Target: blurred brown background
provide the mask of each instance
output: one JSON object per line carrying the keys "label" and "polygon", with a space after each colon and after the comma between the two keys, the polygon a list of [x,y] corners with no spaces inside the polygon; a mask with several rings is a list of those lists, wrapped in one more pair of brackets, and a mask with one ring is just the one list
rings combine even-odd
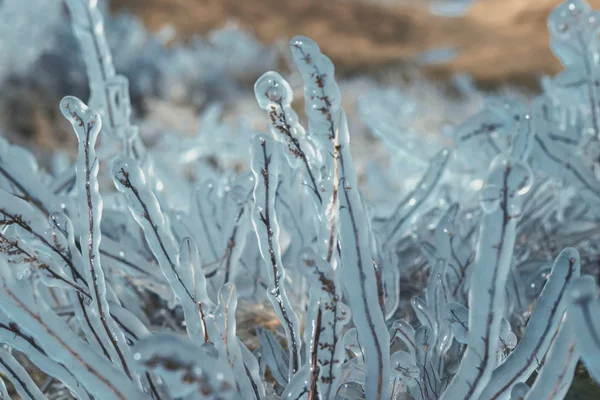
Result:
{"label": "blurred brown background", "polygon": [[[365,72],[369,73],[407,65],[418,53],[449,45],[459,51],[459,56],[445,65],[427,66],[425,71],[430,77],[443,78],[454,72],[469,72],[483,88],[494,88],[506,83],[514,83],[532,88],[541,74],[554,74],[560,70],[560,65],[550,52],[546,20],[549,14],[561,0],[479,0],[464,17],[451,19],[432,16],[427,9],[427,0],[243,0],[112,0],[113,11],[128,11],[139,15],[150,30],[157,30],[169,23],[175,27],[178,37],[184,40],[194,34],[202,34],[231,21],[252,32],[263,42],[270,43],[282,38],[287,39],[299,34],[306,35],[316,40],[334,62],[339,74],[347,76]],[[587,0],[595,8],[600,8],[600,0]]]}

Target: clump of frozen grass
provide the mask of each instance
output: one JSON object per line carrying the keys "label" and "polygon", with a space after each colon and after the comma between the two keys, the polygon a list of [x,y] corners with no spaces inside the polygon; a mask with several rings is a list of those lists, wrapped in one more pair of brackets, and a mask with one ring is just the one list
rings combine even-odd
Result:
{"label": "clump of frozen grass", "polygon": [[[442,136],[420,136],[422,112],[407,91],[375,90],[359,101],[359,115],[398,163],[368,169],[363,185],[350,148],[351,130],[331,62],[311,39],[299,36],[290,40],[290,52],[303,82],[306,126],[292,107],[294,93],[283,75],[268,71],[256,81],[254,95],[265,117],[266,131],[241,144],[229,129],[181,142],[167,138],[157,148],[145,144],[132,120],[128,81],[116,72],[95,1],[67,0],[89,78],[91,95],[88,104],[68,95],[59,108],[77,135],[78,155],[72,166],[65,157],[56,157],[50,171],[42,170],[27,150],[0,141],[0,337],[3,344],[1,369],[22,398],[184,399],[453,399],[562,399],[567,393],[579,358],[597,382],[600,348],[596,340],[597,286],[590,273],[597,261],[599,183],[593,170],[598,169],[597,16],[583,1],[567,0],[549,18],[553,50],[565,65],[565,73],[544,81],[544,92],[529,102],[499,96],[487,98],[479,111],[460,123],[447,125]],[[272,331],[258,326],[254,350],[239,338],[236,311],[240,299],[257,304],[269,303],[281,325]],[[18,359],[24,355],[49,378],[39,387]],[[218,109],[206,115],[204,134],[217,126]],[[223,157],[239,161],[237,170],[222,162]],[[534,372],[538,374],[530,389],[527,383]],[[398,193],[399,182],[410,188]]]}

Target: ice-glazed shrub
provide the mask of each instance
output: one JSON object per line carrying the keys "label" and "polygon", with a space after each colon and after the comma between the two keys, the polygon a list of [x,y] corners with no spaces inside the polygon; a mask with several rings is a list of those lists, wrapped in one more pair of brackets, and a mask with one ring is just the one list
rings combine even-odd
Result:
{"label": "ice-glazed shrub", "polygon": [[[249,158],[232,149],[222,137],[230,133],[215,129],[213,141],[163,142],[167,150],[145,145],[132,122],[127,80],[115,72],[96,0],[66,0],[89,76],[91,95],[87,105],[76,97],[65,96],[59,107],[78,137],[78,154],[74,164],[58,157],[52,170],[41,169],[28,151],[0,140],[0,342],[0,369],[22,399],[141,399],[408,399],[423,400],[564,399],[580,359],[596,382],[600,382],[599,300],[594,276],[598,260],[600,185],[597,176],[600,157],[598,122],[598,15],[582,1],[564,1],[549,18],[552,47],[566,68],[559,76],[544,78],[543,93],[527,102],[505,97],[488,97],[480,111],[460,124],[444,128],[445,139],[427,143],[410,131],[420,112],[407,96],[390,90],[371,92],[359,102],[361,119],[385,143],[392,157],[423,167],[418,178],[390,167],[370,170],[368,183],[353,161],[350,127],[332,63],[314,41],[304,37],[292,38],[288,49],[303,81],[306,126],[293,107],[293,89],[282,75],[268,71],[256,81],[254,95],[265,115],[266,132],[248,138]],[[273,331],[257,326],[254,343],[239,338],[238,300],[272,307],[280,325]],[[223,169],[203,146],[244,163],[240,170]],[[23,357],[48,377],[42,385],[35,381]],[[396,182],[414,181],[398,192]],[[0,385],[0,397],[9,397],[5,384]],[[365,186],[378,195],[365,196]]]}

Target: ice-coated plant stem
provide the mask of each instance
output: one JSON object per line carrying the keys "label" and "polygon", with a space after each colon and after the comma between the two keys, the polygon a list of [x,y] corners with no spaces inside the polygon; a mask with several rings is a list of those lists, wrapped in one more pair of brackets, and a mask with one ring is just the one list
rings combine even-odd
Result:
{"label": "ice-coated plant stem", "polygon": [[512,387],[519,382],[525,382],[534,371],[548,350],[561,322],[569,300],[570,283],[579,277],[580,269],[579,254],[574,248],[567,248],[560,253],[555,262],[551,273],[536,303],[524,334],[516,347],[503,363],[493,371],[490,382],[481,395],[479,399],[508,399]]}
{"label": "ice-coated plant stem", "polygon": [[266,292],[284,328],[286,334],[289,356],[289,380],[300,367],[300,355],[301,343],[299,335],[298,319],[287,296],[285,285],[285,270],[282,264],[279,240],[279,226],[275,212],[274,204],[278,173],[277,158],[273,153],[273,143],[268,137],[259,136],[254,139],[252,150],[252,169],[255,179],[254,199],[255,209],[252,215],[252,221],[257,237],[261,254],[267,268],[270,281]]}
{"label": "ice-coated plant stem", "polygon": [[522,162],[513,160],[502,155],[495,158],[490,167],[487,180],[481,193],[481,206],[484,213],[481,225],[473,274],[470,281],[477,283],[471,286],[469,293],[469,326],[467,350],[463,356],[458,370],[441,397],[442,400],[469,400],[478,398],[489,381],[495,367],[496,353],[498,346],[501,323],[504,311],[506,293],[505,289],[510,269],[515,241],[515,233],[517,222],[521,215],[522,200],[532,184],[533,177],[528,166]]}
{"label": "ice-coated plant stem", "polygon": [[106,299],[106,284],[100,258],[99,247],[101,239],[100,223],[102,216],[102,201],[99,190],[97,177],[99,164],[95,151],[96,140],[101,129],[101,120],[99,114],[90,111],[85,104],[75,97],[66,97],[61,102],[61,110],[63,114],[71,123],[77,135],[79,143],[78,161],[76,168],[76,185],[78,190],[79,210],[83,230],[80,241],[87,279],[92,299],[103,329],[102,337],[109,347],[112,361],[118,360],[125,373],[130,379],[134,379],[129,366],[129,357],[124,335],[111,317],[108,303]]}

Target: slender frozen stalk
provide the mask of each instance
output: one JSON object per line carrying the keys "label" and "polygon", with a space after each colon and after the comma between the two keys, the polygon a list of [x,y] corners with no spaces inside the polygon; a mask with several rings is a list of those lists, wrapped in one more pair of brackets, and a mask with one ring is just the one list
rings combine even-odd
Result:
{"label": "slender frozen stalk", "polygon": [[215,323],[221,340],[219,344],[214,343],[218,350],[222,349],[222,356],[228,363],[232,371],[237,391],[249,399],[253,398],[257,400],[264,398],[265,392],[262,382],[254,380],[244,361],[241,345],[236,333],[236,313],[238,298],[235,287],[232,283],[226,283],[219,292],[218,297],[218,304],[215,309],[214,316]]}
{"label": "slender frozen stalk", "polygon": [[492,162],[486,182],[482,190],[481,203],[483,213],[474,269],[471,281],[478,283],[471,286],[469,293],[469,320],[468,345],[457,372],[441,397],[442,400],[464,400],[477,399],[491,378],[495,363],[501,324],[505,307],[506,284],[510,270],[515,240],[516,225],[521,215],[522,201],[532,185],[533,176],[527,165],[519,161],[512,160],[503,155],[498,155]]}
{"label": "slender frozen stalk", "polygon": [[[416,212],[425,205],[426,200],[432,195],[437,187],[447,166],[451,154],[449,149],[442,149],[433,157],[427,170],[413,191],[404,199],[400,202],[391,215],[389,221],[382,221],[386,224],[381,228],[385,231],[385,236],[384,249],[397,241],[400,236],[405,233],[408,224]],[[377,218],[375,222],[381,222]]]}
{"label": "slender frozen stalk", "polygon": [[190,301],[196,304],[196,298],[192,290],[189,286],[191,282],[186,283],[181,275],[177,260],[178,248],[166,218],[155,195],[148,186],[144,174],[136,161],[126,156],[122,156],[113,162],[112,171],[114,184],[119,191],[125,194],[131,213],[143,230],[148,244],[158,263],[165,277],[173,289],[174,293],[182,301]]}
{"label": "slender frozen stalk", "polygon": [[269,131],[276,140],[287,144],[289,152],[285,154],[290,166],[295,166],[298,159],[302,162],[308,176],[306,184],[317,198],[319,205],[323,201],[317,185],[314,167],[311,162],[315,157],[312,145],[307,141],[304,129],[298,120],[298,116],[291,106],[293,99],[292,90],[287,81],[276,72],[267,72],[260,77],[255,84],[254,91],[259,106],[268,113],[269,121]]}
{"label": "slender frozen stalk", "polygon": [[339,135],[340,151],[338,160],[340,167],[340,188],[339,237],[341,245],[341,271],[348,295],[348,300],[354,323],[357,329],[365,355],[365,367],[369,372],[366,376],[364,387],[367,399],[387,400],[389,375],[390,371],[389,335],[379,301],[378,288],[370,245],[372,232],[364,228],[369,226],[358,188],[358,183],[349,147],[350,141],[346,118],[342,111],[340,120]]}
{"label": "slender frozen stalk", "polygon": [[0,177],[6,180],[6,187],[2,185],[4,189],[27,201],[43,213],[48,215],[52,209],[58,207],[58,201],[51,191],[44,185],[40,182],[39,176],[41,172],[33,155],[21,147],[9,144],[4,138],[0,137]]}
{"label": "slender frozen stalk", "polygon": [[206,279],[202,270],[198,248],[194,240],[186,237],[182,241],[177,261],[178,271],[184,282],[190,282],[196,301],[192,301],[186,297],[181,299],[186,325],[186,329],[191,339],[198,343],[208,342],[208,331],[205,319],[205,313],[214,309],[215,305],[209,297],[207,292],[206,283]]}
{"label": "slender frozen stalk", "polygon": [[581,358],[589,373],[596,383],[600,382],[600,322],[596,317],[600,311],[600,302],[597,297],[597,286],[592,276],[586,275],[576,280],[573,284],[571,294],[571,303],[568,309],[568,317],[573,326],[577,327],[575,335],[576,337],[576,345],[581,353]]}
{"label": "slender frozen stalk", "polygon": [[301,255],[300,265],[301,271],[307,278],[310,286],[310,301],[305,320],[312,321],[312,326],[307,325],[305,335],[305,343],[310,343],[305,359],[310,360],[312,364],[311,388],[312,392],[321,394],[322,398],[327,399],[339,384],[340,375],[339,370],[343,357],[343,348],[342,333],[344,326],[350,321],[350,312],[342,301],[342,295],[336,274],[325,260],[317,256],[313,249],[305,249]]}
{"label": "slender frozen stalk", "polygon": [[99,114],[89,110],[85,104],[75,97],[65,97],[61,102],[61,110],[63,114],[71,123],[78,138],[79,145],[78,158],[76,166],[76,185],[78,193],[78,203],[82,229],[80,241],[82,256],[85,266],[86,277],[95,308],[103,328],[102,338],[109,347],[112,361],[119,362],[127,376],[133,379],[128,363],[129,355],[125,337],[110,315],[109,307],[106,297],[106,283],[100,257],[99,248],[101,237],[100,224],[103,206],[97,179],[99,163],[95,150],[96,141],[101,128],[101,120]]}
{"label": "slender frozen stalk", "polygon": [[275,337],[273,333],[265,329],[258,327],[256,333],[260,347],[262,361],[270,370],[277,383],[283,387],[285,387],[289,380],[289,358],[283,349],[279,341]]}
{"label": "slender frozen stalk", "polygon": [[277,158],[273,152],[273,144],[271,140],[262,136],[256,136],[252,148],[252,169],[255,179],[254,199],[255,209],[251,215],[252,221],[257,237],[261,254],[267,268],[270,280],[267,291],[267,295],[275,310],[286,333],[289,356],[289,379],[300,367],[300,355],[301,341],[299,335],[299,326],[298,319],[287,296],[284,284],[285,278],[285,270],[282,264],[279,237],[280,230],[274,206],[278,172]]}
{"label": "slender frozen stalk", "polygon": [[122,140],[127,152],[138,159],[144,150],[144,146],[137,133],[137,128],[130,125],[131,104],[129,98],[128,79],[121,75],[117,75],[112,60],[112,56],[105,37],[103,19],[97,5],[98,0],[67,0],[66,4],[72,17],[72,27],[81,47],[88,77],[91,94],[88,102],[91,108],[98,111],[102,117],[109,135],[114,135]]}
{"label": "slender frozen stalk", "polygon": [[19,395],[23,399],[38,400],[42,400],[46,398],[37,386],[25,369],[9,351],[5,349],[0,349],[0,370],[11,382]]}
{"label": "slender frozen stalk", "polygon": [[220,360],[217,356],[214,347],[209,344],[196,345],[188,341],[183,341],[173,334],[164,332],[147,336],[136,343],[133,348],[136,364],[139,371],[149,370],[161,377],[171,396],[175,398],[204,399],[233,399],[236,392],[232,376],[225,360]]}
{"label": "slender frozen stalk", "polygon": [[10,399],[10,397],[8,393],[8,391],[4,382],[4,379],[6,378],[2,378],[1,380],[0,378],[0,400],[3,400]]}
{"label": "slender frozen stalk", "polygon": [[576,343],[576,333],[568,312],[551,344],[548,354],[545,357],[544,362],[533,384],[524,399],[527,400],[553,400],[563,399],[571,385],[580,356],[580,351]]}
{"label": "slender frozen stalk", "polygon": [[312,40],[306,37],[299,36],[293,38],[290,42],[290,48],[294,61],[302,76],[304,84],[305,104],[305,109],[309,124],[309,138],[315,145],[315,149],[321,153],[320,166],[322,173],[320,187],[323,200],[319,205],[319,217],[323,223],[319,228],[319,246],[324,246],[318,254],[325,253],[326,261],[335,263],[334,250],[338,243],[337,236],[339,191],[339,147],[338,129],[340,114],[341,94],[334,77],[334,65],[326,55],[322,54],[318,45]]}
{"label": "slender frozen stalk", "polygon": [[29,335],[16,323],[3,313],[0,313],[0,342],[7,344],[13,349],[21,352],[43,372],[59,380],[80,399],[88,399],[90,398],[86,391],[66,368],[53,360],[33,337]]}
{"label": "slender frozen stalk", "polygon": [[4,272],[0,284],[0,308],[25,332],[39,344],[54,361],[62,365],[72,373],[76,380],[84,386],[88,392],[93,393],[100,398],[112,398],[121,400],[136,399],[147,399],[146,395],[113,364],[80,339],[47,304],[37,297],[26,283],[16,281],[10,274],[10,269],[4,264],[0,270]]}
{"label": "slender frozen stalk", "polygon": [[551,273],[535,305],[524,334],[516,347],[503,363],[494,370],[490,382],[481,395],[479,399],[508,399],[512,387],[519,382],[525,382],[538,366],[538,364],[544,357],[560,324],[567,306],[570,283],[579,277],[580,269],[579,254],[574,248],[567,248],[562,251],[556,259]]}

